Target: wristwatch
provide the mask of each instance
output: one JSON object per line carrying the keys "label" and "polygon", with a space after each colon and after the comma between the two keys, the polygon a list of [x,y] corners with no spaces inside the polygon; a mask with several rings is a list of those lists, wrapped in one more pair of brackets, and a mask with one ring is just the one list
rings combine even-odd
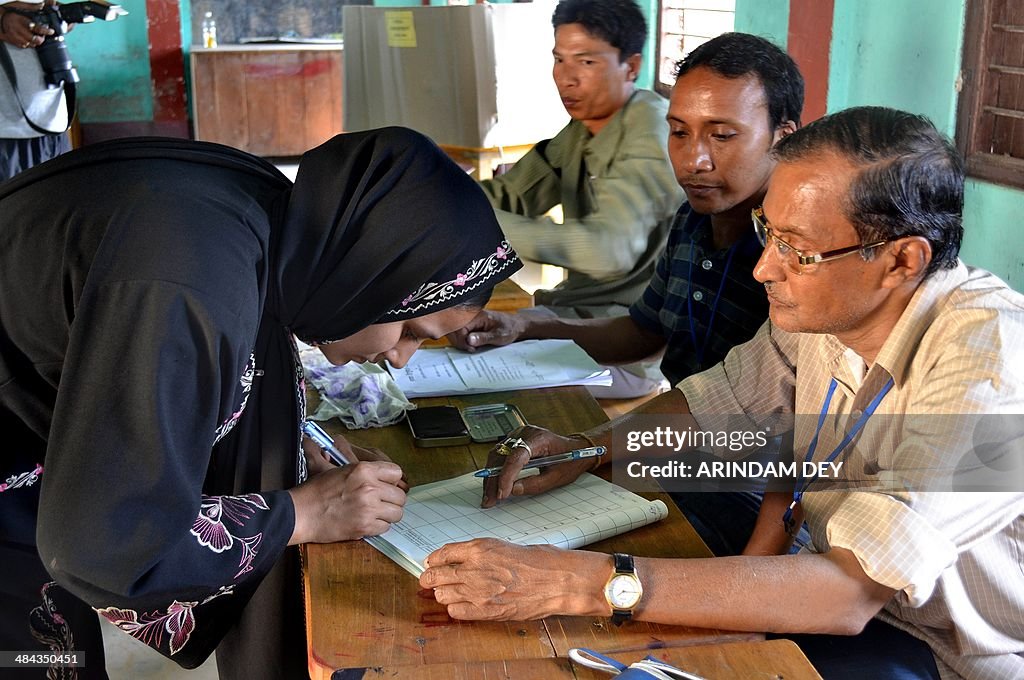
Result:
{"label": "wristwatch", "polygon": [[642,598],[643,590],[631,555],[615,553],[613,557],[614,561],[614,571],[606,583],[604,589],[605,598],[612,609],[611,622],[618,626],[632,617],[633,611]]}

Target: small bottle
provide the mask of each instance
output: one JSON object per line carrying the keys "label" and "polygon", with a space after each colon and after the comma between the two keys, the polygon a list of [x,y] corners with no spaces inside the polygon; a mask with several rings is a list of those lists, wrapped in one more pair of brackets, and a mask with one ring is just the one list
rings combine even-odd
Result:
{"label": "small bottle", "polygon": [[212,48],[217,47],[218,43],[217,38],[217,29],[216,24],[211,11],[205,13],[202,25],[202,34],[203,46],[206,48]]}

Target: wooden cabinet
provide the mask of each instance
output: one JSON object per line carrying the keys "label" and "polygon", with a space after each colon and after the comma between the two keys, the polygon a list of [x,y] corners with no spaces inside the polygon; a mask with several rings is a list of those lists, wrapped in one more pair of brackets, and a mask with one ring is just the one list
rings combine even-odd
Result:
{"label": "wooden cabinet", "polygon": [[342,131],[342,48],[336,45],[330,46],[311,45],[229,46],[208,49],[193,47],[191,54],[192,78],[192,105],[195,138],[229,145],[260,156],[297,156]]}

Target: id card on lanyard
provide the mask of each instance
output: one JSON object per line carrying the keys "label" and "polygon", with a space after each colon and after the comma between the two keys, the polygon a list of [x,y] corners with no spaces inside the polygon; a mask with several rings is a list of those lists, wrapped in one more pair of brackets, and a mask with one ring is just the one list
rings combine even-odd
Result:
{"label": "id card on lanyard", "polygon": [[[894,380],[890,377],[834,450],[825,458],[824,462],[831,463],[841,456],[841,461],[849,454],[845,450],[864,426],[886,395],[894,385]],[[797,530],[794,513],[808,487],[816,480],[819,474],[805,479],[794,489],[793,500],[783,515],[783,521],[786,532],[792,536]],[[828,409],[832,398],[837,387],[837,381],[832,377],[822,406],[814,436],[808,447],[805,457],[805,464],[812,461],[817,445],[820,433],[828,413]]]}

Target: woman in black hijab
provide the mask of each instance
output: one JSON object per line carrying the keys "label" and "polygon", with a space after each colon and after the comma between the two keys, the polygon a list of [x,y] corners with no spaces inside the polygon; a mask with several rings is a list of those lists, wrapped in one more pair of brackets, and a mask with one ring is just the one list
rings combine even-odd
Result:
{"label": "woman in black hijab", "polygon": [[[127,632],[188,668],[197,665],[217,646],[221,677],[296,677],[306,669],[300,582],[295,543],[346,540],[382,530],[399,516],[404,497],[398,467],[386,462],[361,463],[308,477],[301,445],[304,386],[292,336],[319,345],[334,362],[385,358],[401,366],[424,338],[441,336],[467,323],[496,285],[520,267],[479,188],[425,137],[406,129],[391,128],[339,136],[303,156],[294,188],[271,164],[228,147],[172,140],[136,139],[92,146],[29,170],[0,187],[0,468],[0,649],[89,650],[80,677],[104,677],[96,620],[82,601]],[[378,499],[359,504],[345,491],[359,484],[376,485]]]}

